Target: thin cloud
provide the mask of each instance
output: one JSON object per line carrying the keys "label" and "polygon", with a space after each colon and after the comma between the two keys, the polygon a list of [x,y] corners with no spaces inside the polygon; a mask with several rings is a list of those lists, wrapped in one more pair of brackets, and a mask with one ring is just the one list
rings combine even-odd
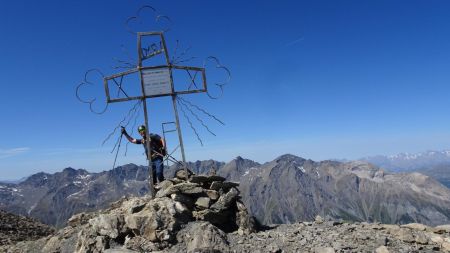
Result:
{"label": "thin cloud", "polygon": [[296,44],[304,40],[304,37],[303,36],[299,38],[286,44],[285,43],[285,47],[291,46]]}
{"label": "thin cloud", "polygon": [[30,150],[30,148],[28,147],[19,147],[21,148],[4,149],[0,149],[0,159],[8,158],[11,157],[19,155],[24,153]]}

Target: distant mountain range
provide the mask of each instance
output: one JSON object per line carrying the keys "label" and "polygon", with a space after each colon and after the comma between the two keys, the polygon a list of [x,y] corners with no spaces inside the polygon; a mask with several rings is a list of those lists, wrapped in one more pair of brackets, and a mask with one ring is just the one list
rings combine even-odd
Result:
{"label": "distant mountain range", "polygon": [[412,154],[406,153],[401,153],[396,155],[386,156],[373,156],[360,159],[360,160],[368,162],[390,171],[395,172],[408,172],[417,171],[434,178],[443,184],[450,188],[450,150],[445,150],[443,151],[430,151]]}
{"label": "distant mountain range", "polygon": [[[418,173],[389,173],[367,162],[360,161],[354,162],[321,161],[317,162],[290,155],[283,155],[270,162],[262,164],[239,157],[227,163],[211,160],[188,163],[189,169],[198,174],[204,174],[212,170],[232,181],[239,181],[241,194],[246,205],[261,223],[267,224],[276,223],[291,223],[302,220],[312,220],[317,215],[331,218],[358,221],[379,221],[385,223],[402,223],[417,222],[432,225],[450,223],[450,190],[432,178]],[[130,164],[100,173],[90,173],[85,170],[68,168],[54,174],[38,173],[17,184],[0,183],[0,208],[13,213],[32,216],[45,223],[61,227],[71,215],[84,211],[90,211],[106,207],[112,202],[126,195],[142,196],[148,192],[148,171],[146,167]],[[178,167],[174,166],[165,169],[165,178],[171,178]]]}

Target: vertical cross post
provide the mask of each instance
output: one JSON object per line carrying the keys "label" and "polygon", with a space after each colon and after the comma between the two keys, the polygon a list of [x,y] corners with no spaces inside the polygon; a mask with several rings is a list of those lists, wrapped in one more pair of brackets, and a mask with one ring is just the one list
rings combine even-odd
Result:
{"label": "vertical cross post", "polygon": [[[139,71],[142,92],[142,99],[144,114],[146,130],[145,134],[146,138],[145,144],[147,148],[146,149],[146,154],[149,166],[148,165],[149,171],[149,188],[150,194],[152,198],[155,196],[155,191],[153,183],[153,163],[151,153],[151,141],[149,129],[148,116],[145,91],[143,78],[142,75],[142,71]],[[139,37],[138,39],[138,67],[136,67],[140,70],[142,67],[142,62],[141,41]]]}
{"label": "vertical cross post", "polygon": [[183,165],[186,177],[186,180],[188,180],[188,174],[185,155],[183,140],[180,125],[178,112],[176,103],[177,101],[177,94],[175,93],[175,89],[173,80],[172,67],[169,56],[164,36],[162,34],[161,36],[161,40],[164,50],[166,61],[166,63],[169,67],[171,84],[172,96],[172,100],[175,118],[176,126],[178,134],[178,137],[180,145],[180,149],[182,156]]}

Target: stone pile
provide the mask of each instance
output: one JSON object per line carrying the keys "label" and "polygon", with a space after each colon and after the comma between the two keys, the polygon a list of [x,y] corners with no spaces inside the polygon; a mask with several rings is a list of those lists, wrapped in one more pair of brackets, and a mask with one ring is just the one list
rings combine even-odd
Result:
{"label": "stone pile", "polygon": [[194,175],[189,170],[189,182],[185,181],[186,175],[184,170],[180,170],[175,173],[175,177],[171,180],[167,180],[156,186],[157,191],[156,198],[169,197],[174,200],[181,203],[192,211],[192,217],[198,221],[207,221],[226,232],[232,232],[237,230],[241,234],[248,234],[255,231],[256,226],[253,217],[250,216],[247,209],[240,199],[238,187],[239,183],[225,181],[225,178],[215,175],[206,176],[204,175]]}
{"label": "stone pile", "polygon": [[[31,242],[21,242],[12,247],[2,248],[7,252],[149,252],[167,250],[176,245],[192,252],[196,251],[200,248],[209,248],[225,250],[227,248],[226,233],[235,232],[243,235],[255,232],[255,223],[240,200],[237,183],[228,182],[222,177],[213,175],[209,176],[196,175],[190,174],[187,178],[183,171],[179,171],[173,179],[167,180],[157,185],[157,193],[153,199],[149,196],[124,198],[112,204],[109,209],[91,213],[82,213],[75,215],[68,220],[68,226],[58,231],[55,235]],[[217,242],[212,247],[210,241]]]}

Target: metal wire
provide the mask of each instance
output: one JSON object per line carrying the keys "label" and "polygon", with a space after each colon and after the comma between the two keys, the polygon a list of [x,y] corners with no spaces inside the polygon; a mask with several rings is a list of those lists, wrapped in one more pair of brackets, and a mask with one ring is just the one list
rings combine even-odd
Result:
{"label": "metal wire", "polygon": [[114,58],[112,59],[118,63],[118,65],[114,66],[111,67],[114,69],[128,69],[126,70],[133,69],[134,69],[138,66],[134,64],[133,64],[130,62],[118,59],[119,58]]}
{"label": "metal wire", "polygon": [[116,145],[111,153],[113,152],[116,146],[117,146],[117,150],[114,161],[112,169],[114,169],[116,163],[120,148],[123,135],[122,132],[121,134],[118,141],[118,147],[116,142]]}
{"label": "metal wire", "polygon": [[193,84],[195,88],[198,89],[197,84],[196,86],[195,79],[196,77],[199,72],[200,71],[196,71],[194,75],[194,76],[193,78],[189,70],[186,70],[186,71],[190,77],[191,81],[191,83],[188,88],[188,90],[190,90]]}
{"label": "metal wire", "polygon": [[225,125],[225,123],[223,122],[215,116],[209,113],[205,110],[194,104],[192,104],[189,100],[182,98],[184,97],[178,96],[176,98],[181,100],[190,106],[195,108],[206,115],[220,123],[220,124]]}
{"label": "metal wire", "polygon": [[210,94],[210,89],[208,89],[207,95],[212,99],[216,99],[220,98],[223,94],[223,86],[225,86],[231,79],[231,73],[227,67],[223,66],[217,58],[213,56],[208,56],[204,61],[203,67],[205,68],[208,61],[214,61],[215,63],[215,67],[219,69],[222,69],[227,75],[228,76],[224,82],[217,82],[213,85],[216,85],[220,90],[220,95],[218,96],[214,96]]}
{"label": "metal wire", "polygon": [[213,135],[216,136],[216,134],[212,132],[206,124],[200,119],[198,115],[191,110],[182,100],[177,101],[188,110],[200,123],[200,124],[204,126],[207,131]]}
{"label": "metal wire", "polygon": [[196,58],[195,56],[187,58],[182,58],[186,56],[191,48],[191,46],[188,46],[184,51],[179,54],[181,55],[177,55],[178,49],[180,47],[179,44],[179,40],[177,40],[176,43],[176,48],[175,48],[173,56],[171,60],[171,64],[174,65],[187,62],[192,60]]}
{"label": "metal wire", "polygon": [[[136,128],[137,120],[138,116],[140,115],[136,113],[135,115],[133,124],[131,128],[132,129],[131,132],[131,136],[133,135]],[[130,142],[127,142],[126,145],[124,155],[125,156],[127,155],[128,147],[128,146]]]}
{"label": "metal wire", "polygon": [[89,80],[89,75],[96,72],[96,73],[100,75],[101,75],[103,79],[105,77],[103,73],[98,69],[91,69],[85,72],[84,80],[81,83],[77,85],[75,94],[78,100],[83,103],[89,104],[89,108],[91,112],[97,114],[101,114],[105,113],[108,107],[108,103],[106,103],[105,107],[103,110],[99,111],[94,110],[94,106],[93,105],[97,99],[96,97],[95,97],[91,99],[84,99],[80,96],[79,92],[82,87],[89,85],[95,86],[95,84],[90,81]]}
{"label": "metal wire", "polygon": [[135,104],[128,112],[125,116],[117,125],[111,133],[106,137],[102,143],[102,146],[112,137],[121,126],[123,126],[127,127],[134,116],[136,114],[137,114],[139,108],[140,108],[142,101],[140,100],[135,103]]}
{"label": "metal wire", "polygon": [[130,56],[129,52],[123,44],[120,45],[122,53],[124,53],[127,59],[128,60],[122,60],[116,57],[115,57],[112,59],[118,63],[118,65],[114,66],[111,67],[114,69],[125,69],[130,70],[128,69],[133,69],[137,68],[137,64],[136,63],[137,61]]}
{"label": "metal wire", "polygon": [[188,117],[179,100],[177,100],[177,102],[180,106],[180,108],[185,118],[188,122],[191,128],[194,132],[197,138],[201,145],[202,147],[203,145],[203,143],[196,129],[193,125],[189,117]]}
{"label": "metal wire", "polygon": [[144,5],[138,9],[135,15],[130,17],[126,20],[125,24],[126,30],[130,33],[135,34],[139,33],[132,28],[132,26],[133,22],[137,22],[142,25],[142,18],[141,13],[142,15],[144,11],[149,10],[153,12],[155,24],[160,24],[164,22],[168,22],[167,27],[163,27],[162,31],[164,32],[168,32],[169,31],[172,24],[171,20],[168,16],[160,14],[158,12],[155,8],[149,5]]}

